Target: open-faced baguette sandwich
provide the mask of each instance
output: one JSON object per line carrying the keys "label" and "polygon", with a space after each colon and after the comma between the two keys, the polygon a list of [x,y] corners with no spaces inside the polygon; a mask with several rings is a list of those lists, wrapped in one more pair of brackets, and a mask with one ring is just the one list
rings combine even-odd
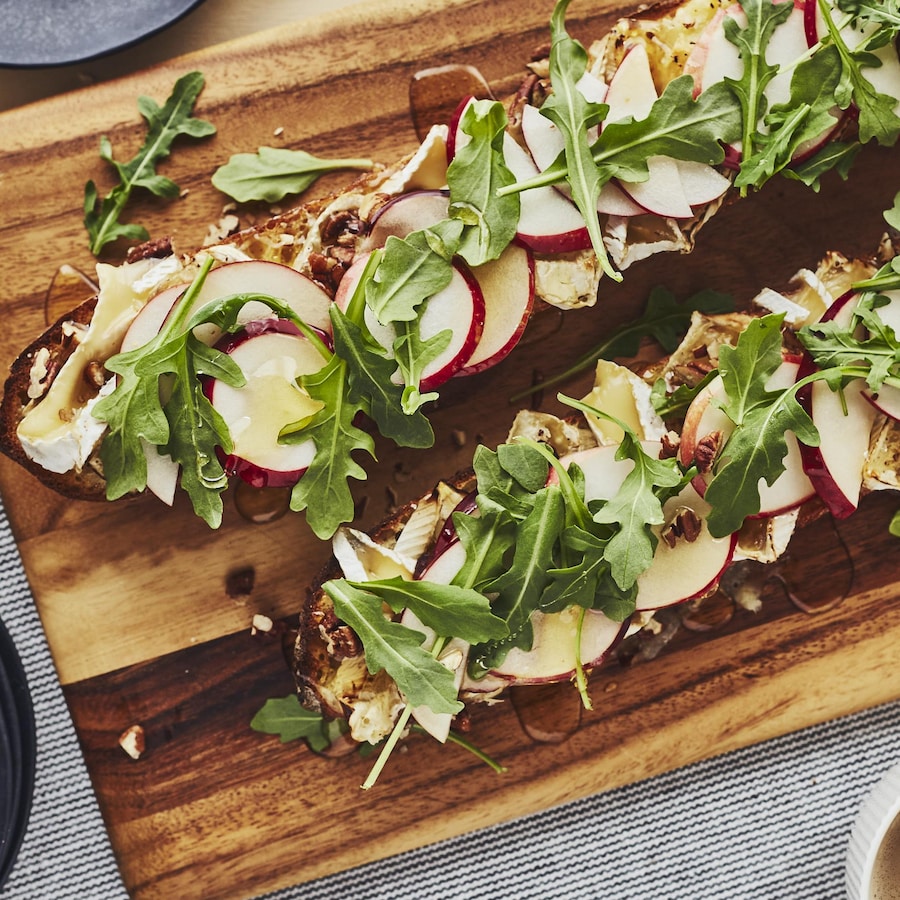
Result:
{"label": "open-faced baguette sandwich", "polygon": [[13,366],[0,411],[0,448],[53,488],[74,498],[115,498],[149,489],[170,504],[179,482],[201,517],[214,526],[222,519],[221,493],[235,473],[252,484],[293,486],[292,508],[304,511],[315,534],[328,537],[354,514],[348,479],[366,477],[353,451],[372,452],[371,435],[357,414],[402,446],[428,447],[434,438],[423,410],[443,380],[490,367],[513,348],[531,314],[547,305],[572,308],[609,300],[624,268],[658,251],[690,251],[697,231],[728,197],[756,189],[779,170],[817,187],[820,174],[834,166],[844,172],[861,142],[893,143],[900,131],[896,21],[879,4],[855,5],[852,14],[827,4],[688,2],[658,6],[619,23],[586,52],[564,29],[565,0],[552,13],[550,58],[533,63],[520,91],[505,105],[485,99],[462,105],[452,123],[437,126],[410,157],[364,177],[336,195],[308,204],[193,254],[175,254],[167,243],[141,248],[122,266],[99,265],[100,295],[61,319],[22,353]]}
{"label": "open-faced baguette sandwich", "polygon": [[801,270],[786,293],[765,289],[741,312],[695,315],[682,342],[672,355],[650,361],[651,348],[630,366],[599,360],[593,388],[566,419],[530,410],[518,413],[505,445],[476,451],[473,470],[446,479],[429,494],[405,505],[368,535],[343,526],[333,538],[334,557],[306,598],[290,661],[302,705],[328,719],[346,720],[345,730],[355,742],[386,743],[385,755],[413,723],[443,742],[464,705],[495,699],[510,687],[573,680],[590,706],[587,673],[611,660],[628,641],[661,629],[660,611],[701,602],[716,591],[727,571],[734,587],[736,562],[774,563],[785,552],[796,529],[825,514],[848,517],[866,492],[900,486],[900,259],[886,238],[879,260],[850,260],[831,252],[815,271]]}

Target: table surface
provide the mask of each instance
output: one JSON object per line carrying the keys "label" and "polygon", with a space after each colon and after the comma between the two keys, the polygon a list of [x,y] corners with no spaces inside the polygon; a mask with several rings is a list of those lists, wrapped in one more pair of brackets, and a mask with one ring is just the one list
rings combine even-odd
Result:
{"label": "table surface", "polygon": [[[271,895],[279,900],[334,897],[580,897],[600,894],[610,897],[835,898],[844,896],[843,867],[851,823],[866,791],[900,756],[900,704],[890,704],[539,814]],[[38,733],[37,783],[31,818],[22,851],[3,896],[13,898],[117,897],[125,895],[6,516],[0,509],[0,611],[22,655],[34,699]],[[262,1],[209,0],[173,27],[128,50],[99,60],[54,69],[0,70],[0,109],[7,109],[88,84],[136,71],[170,57],[351,3],[346,0]]]}

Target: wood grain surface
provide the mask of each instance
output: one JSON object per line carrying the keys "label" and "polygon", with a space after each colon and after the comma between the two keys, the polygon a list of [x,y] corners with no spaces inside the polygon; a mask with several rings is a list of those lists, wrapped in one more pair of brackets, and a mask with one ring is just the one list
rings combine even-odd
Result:
{"label": "wood grain surface", "polygon": [[[859,515],[839,525],[839,541],[827,519],[810,528],[799,563],[804,593],[820,596],[842,577],[850,584],[844,601],[817,616],[799,612],[776,581],[768,584],[762,613],[740,612],[726,627],[705,635],[682,631],[657,659],[594,676],[595,709],[567,741],[550,744],[528,738],[511,703],[473,714],[472,737],[509,768],[497,777],[463,752],[415,740],[396,756],[374,792],[357,789],[370,763],[360,759],[328,760],[252,732],[248,721],[268,696],[288,694],[292,685],[277,640],[249,636],[253,613],[290,618],[328,552],[296,515],[254,527],[227,504],[225,525],[210,533],[180,500],[171,511],[149,497],[109,505],[63,501],[6,460],[0,462],[0,486],[127,887],[135,898],[246,898],[632,781],[900,696],[896,545],[885,529],[896,502],[892,496],[868,497]],[[501,96],[514,87],[534,49],[546,43],[550,4],[541,0],[390,0],[339,10],[331,17],[262,34],[159,65],[141,74],[0,114],[0,264],[3,311],[0,362],[5,365],[44,327],[44,298],[53,274],[63,262],[92,271],[80,215],[84,181],[110,182],[96,151],[101,133],[109,135],[118,158],[128,158],[142,141],[136,96],[164,99],[178,75],[199,68],[208,80],[196,112],[217,124],[215,139],[180,146],[161,169],[187,191],[176,203],[141,200],[130,215],[183,248],[198,246],[225,201],[209,184],[210,174],[232,154],[270,143],[332,156],[366,154],[387,162],[416,145],[406,102],[410,77],[420,69],[453,61],[477,66]],[[897,189],[898,152],[874,149],[863,152],[848,183],[833,178],[819,195],[784,180],[721,212],[690,257],[660,257],[630,269],[623,286],[606,285],[597,308],[540,319],[513,358],[482,376],[450,385],[434,415],[438,452],[423,454],[379,444],[379,460],[357,492],[361,525],[372,525],[393,505],[468,463],[477,441],[501,441],[514,410],[507,398],[540,371],[551,372],[640,308],[651,285],[665,283],[681,297],[708,286],[746,299],[766,284],[776,287],[831,248],[863,253],[873,249],[883,228],[881,213]],[[587,42],[624,11],[616,2],[582,0],[571,8],[570,30]],[[118,734],[137,722],[147,731],[147,752],[134,762],[117,746]],[[234,597],[226,588],[230,573],[253,569],[252,592]],[[242,212],[245,224],[267,210]]]}

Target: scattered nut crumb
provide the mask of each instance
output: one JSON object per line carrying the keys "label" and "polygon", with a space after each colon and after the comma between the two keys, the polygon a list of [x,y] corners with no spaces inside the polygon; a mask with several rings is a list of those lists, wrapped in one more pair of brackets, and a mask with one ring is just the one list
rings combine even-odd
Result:
{"label": "scattered nut crumb", "polygon": [[451,438],[455,446],[461,449],[466,445],[467,437],[465,430],[458,428],[454,428],[451,432]]}
{"label": "scattered nut crumb", "polygon": [[280,126],[274,130],[273,135],[273,136],[278,137],[282,136],[284,132],[284,127]]}
{"label": "scattered nut crumb", "polygon": [[140,758],[145,751],[146,747],[144,730],[141,725],[135,724],[126,729],[119,737],[118,742],[120,746],[131,758],[136,760]]}
{"label": "scattered nut crumb", "polygon": [[618,686],[616,682],[612,681],[607,683],[604,688],[604,692],[609,693],[614,692]]}
{"label": "scattered nut crumb", "polygon": [[185,188],[180,191],[179,196],[180,199],[184,199],[188,196],[190,192],[190,188]]}
{"label": "scattered nut crumb", "polygon": [[258,633],[270,633],[274,627],[274,623],[271,618],[262,614],[256,614],[252,617],[251,630],[251,635],[255,635]]}
{"label": "scattered nut crumb", "polygon": [[239,229],[240,223],[238,216],[231,214],[227,214],[222,216],[218,223],[210,225],[203,242],[204,247],[211,246],[218,243],[227,236],[235,232]]}

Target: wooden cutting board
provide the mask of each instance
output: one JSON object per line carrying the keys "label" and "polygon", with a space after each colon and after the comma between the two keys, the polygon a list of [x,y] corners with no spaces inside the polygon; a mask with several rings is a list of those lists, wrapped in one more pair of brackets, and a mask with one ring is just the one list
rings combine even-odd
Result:
{"label": "wooden cutting board", "polygon": [[[648,776],[900,696],[900,606],[892,602],[898,581],[895,540],[885,530],[896,503],[893,495],[867,498],[859,515],[834,527],[827,519],[810,528],[784,575],[803,598],[844,597],[826,612],[801,613],[778,582],[769,582],[762,613],[739,612],[727,625],[705,634],[683,630],[656,660],[595,675],[594,709],[566,741],[544,744],[525,733],[512,703],[473,714],[471,738],[509,768],[496,776],[463,751],[415,740],[395,756],[375,791],[358,790],[370,763],[361,759],[328,760],[252,732],[247,723],[266,698],[292,691],[277,640],[250,636],[252,614],[290,618],[328,551],[295,515],[252,526],[227,503],[226,522],[217,533],[207,530],[180,499],[172,511],[148,498],[108,505],[64,501],[5,460],[0,463],[0,486],[126,884],[134,897],[247,898]],[[91,177],[106,189],[109,177],[97,154],[99,135],[108,134],[118,158],[128,159],[143,140],[134,100],[142,93],[162,102],[178,75],[199,68],[208,80],[196,112],[219,128],[214,140],[180,145],[161,169],[186,190],[175,203],[142,200],[129,214],[156,235],[171,234],[182,249],[197,246],[222,212],[223,197],[210,186],[209,177],[230,155],[265,145],[299,147],[326,156],[368,155],[387,162],[416,145],[406,102],[410,76],[425,67],[454,62],[478,66],[500,96],[514,88],[532,51],[547,42],[551,4],[542,0],[387,0],[176,59],[146,72],[0,115],[0,271],[4,288],[0,355],[5,366],[44,326],[44,293],[60,264],[93,270],[81,223],[82,186]],[[434,416],[437,452],[420,454],[379,445],[379,460],[357,492],[361,525],[373,525],[395,501],[415,495],[469,462],[478,441],[500,441],[515,408],[507,399],[538,372],[553,372],[640,308],[651,286],[666,283],[680,298],[707,286],[746,298],[766,283],[777,287],[828,249],[871,251],[884,227],[880,214],[897,188],[898,152],[864,151],[848,184],[832,178],[818,196],[785,180],[720,213],[691,257],[660,257],[629,270],[624,286],[606,285],[597,308],[541,319],[512,359],[483,376],[451,385]],[[570,30],[587,42],[626,10],[611,0],[583,1],[571,9]],[[147,752],[134,762],[116,744],[120,732],[138,722],[146,730]],[[240,571],[254,574],[250,594],[229,591],[230,580]],[[547,709],[522,697],[517,708],[533,724]]]}

